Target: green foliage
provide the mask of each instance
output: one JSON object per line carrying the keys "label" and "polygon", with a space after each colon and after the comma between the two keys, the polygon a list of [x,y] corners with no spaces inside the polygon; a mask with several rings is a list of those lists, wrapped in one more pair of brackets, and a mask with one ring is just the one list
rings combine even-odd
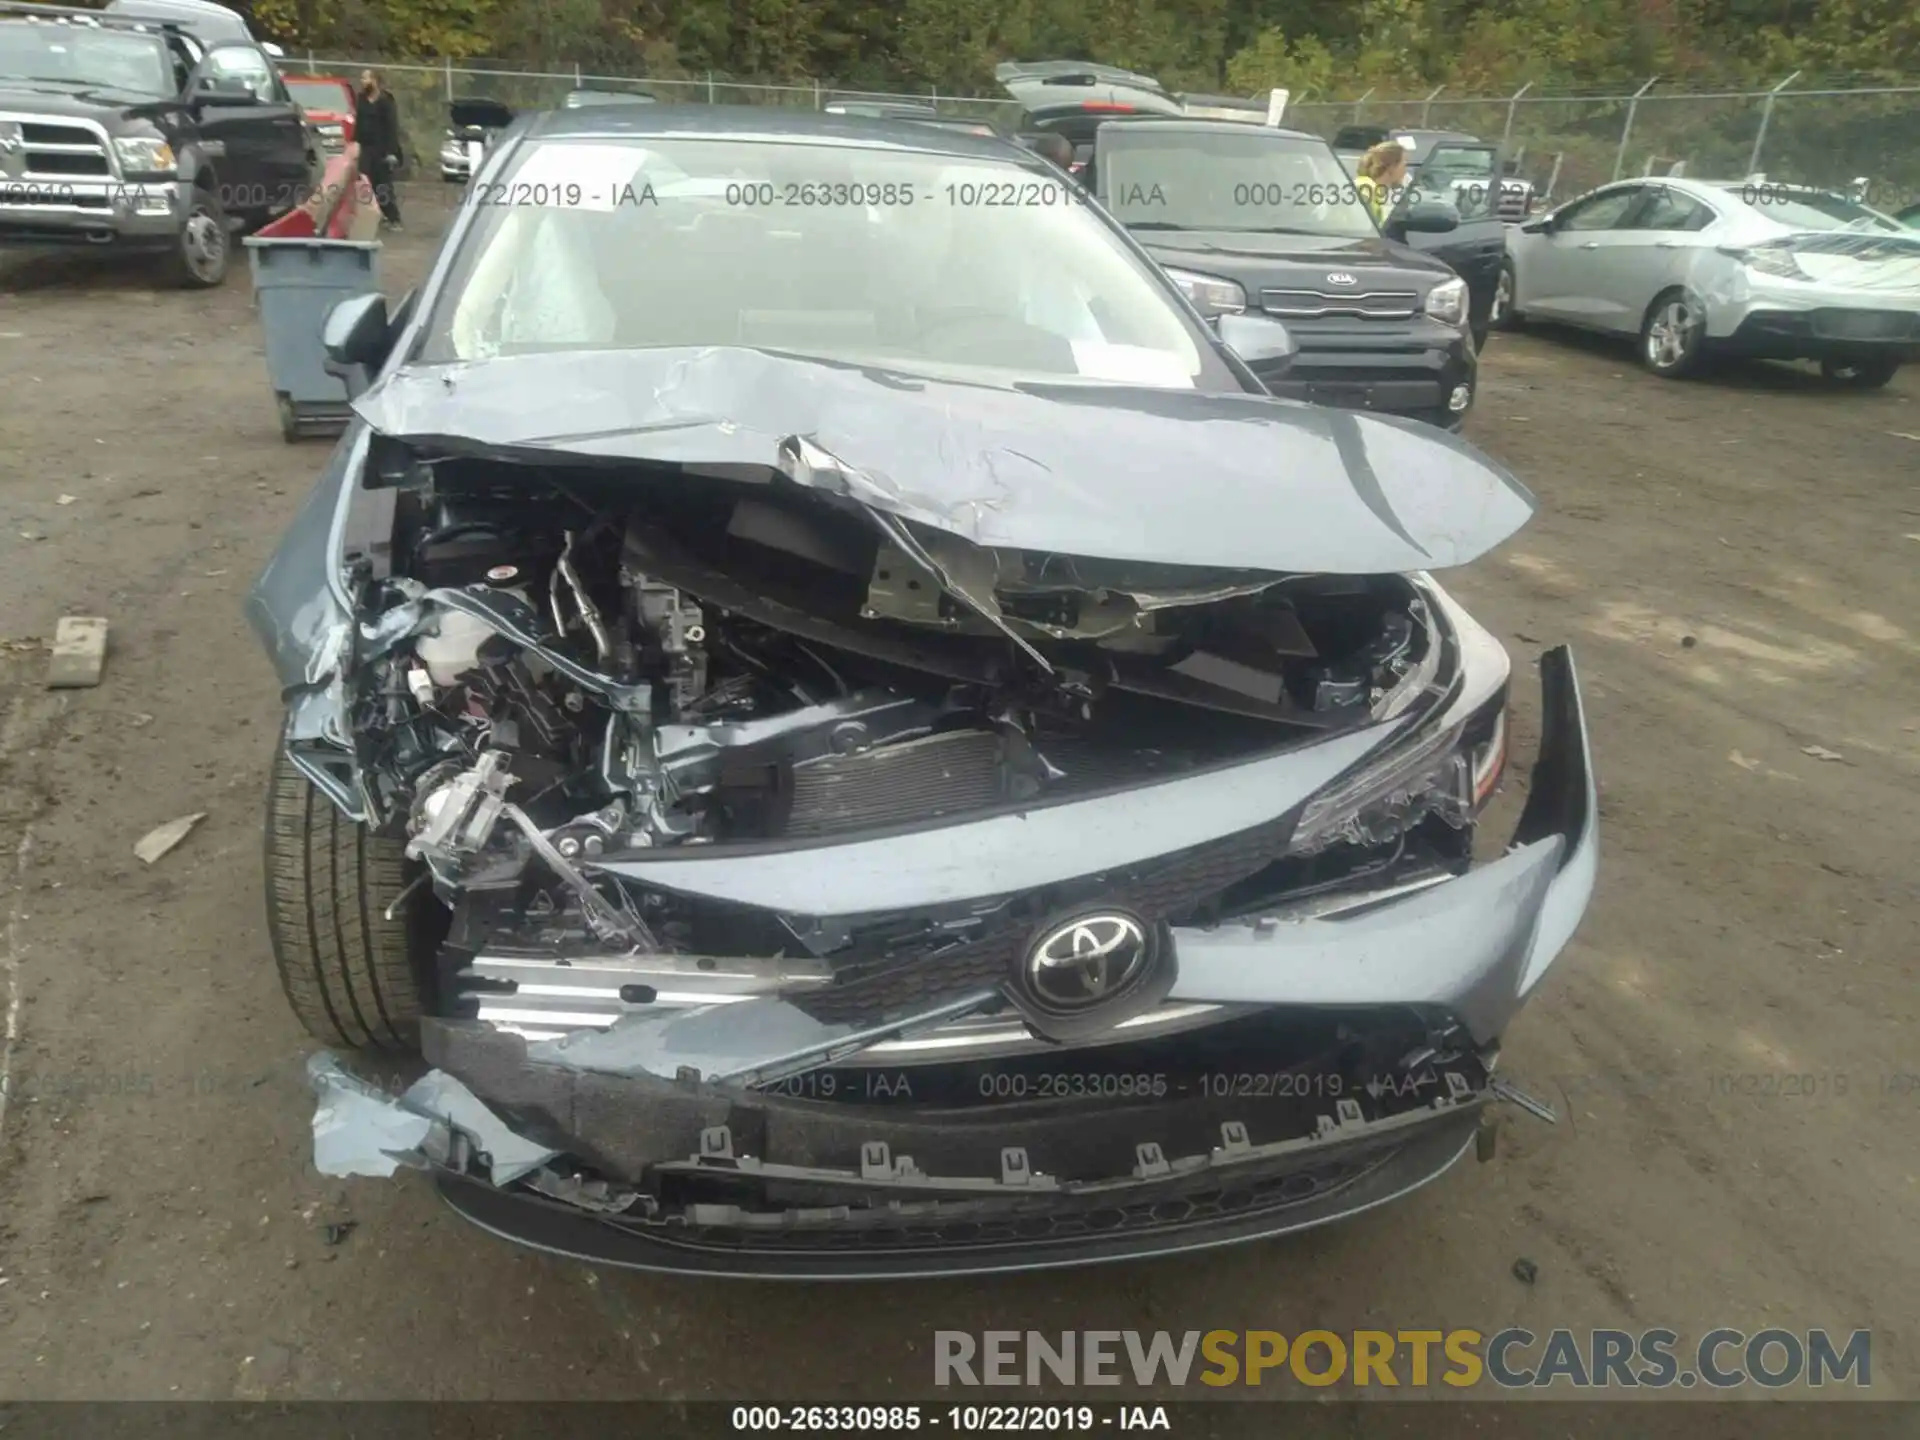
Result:
{"label": "green foliage", "polygon": [[1619,90],[1657,73],[1669,84],[1774,81],[1791,71],[1893,75],[1920,72],[1920,5],[1913,0],[253,0],[252,13],[264,32],[295,48],[398,58],[481,57],[531,66],[568,65],[668,77],[707,72],[764,82],[812,76],[866,88],[936,87],[940,92],[993,94],[992,65],[1007,58],[1080,57],[1152,72],[1171,87],[1253,93],[1281,84],[1297,93],[1418,95],[1444,84],[1452,94],[1503,94],[1531,80],[1538,90]]}

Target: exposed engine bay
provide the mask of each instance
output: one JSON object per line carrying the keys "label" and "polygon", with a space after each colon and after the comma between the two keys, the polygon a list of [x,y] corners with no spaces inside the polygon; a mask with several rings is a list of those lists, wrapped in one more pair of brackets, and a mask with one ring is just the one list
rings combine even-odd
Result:
{"label": "exposed engine bay", "polygon": [[[468,457],[420,458],[386,464],[398,491],[387,563],[359,562],[360,616],[349,689],[352,745],[370,822],[406,834],[408,855],[427,863],[441,895],[497,893],[523,913],[574,910],[598,942],[673,948],[657,921],[582,873],[597,858],[659,847],[797,842],[878,831],[1133,786],[1387,719],[1431,695],[1444,651],[1419,590],[1407,577],[1296,576],[1111,562],[981,547],[848,500],[806,492],[762,471],[729,480],[662,467],[645,479]],[[1451,786],[1429,786],[1389,816],[1387,839],[1433,812],[1458,829],[1470,815],[1475,779],[1463,772]]]}

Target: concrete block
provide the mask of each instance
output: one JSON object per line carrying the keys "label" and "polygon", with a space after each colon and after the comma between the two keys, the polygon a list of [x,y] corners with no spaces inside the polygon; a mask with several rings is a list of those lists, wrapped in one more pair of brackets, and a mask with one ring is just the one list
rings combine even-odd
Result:
{"label": "concrete block", "polygon": [[59,620],[51,653],[47,681],[48,689],[95,687],[102,681],[108,633],[108,621],[101,617],[68,616]]}

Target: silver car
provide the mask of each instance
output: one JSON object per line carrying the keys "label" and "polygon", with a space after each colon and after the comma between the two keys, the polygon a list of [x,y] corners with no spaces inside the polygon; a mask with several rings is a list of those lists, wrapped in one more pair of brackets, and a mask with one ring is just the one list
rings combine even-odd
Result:
{"label": "silver car", "polygon": [[1675,378],[1693,372],[1712,354],[1815,360],[1830,379],[1861,388],[1884,387],[1903,363],[1920,355],[1920,240],[1896,220],[1838,192],[1754,179],[1734,182],[1665,178],[1607,184],[1508,232],[1506,261],[1494,299],[1493,325],[1507,330],[1536,317],[1639,338],[1641,359],[1654,373]]}
{"label": "silver car", "polygon": [[611,1265],[804,1279],[1018,1269],[1184,1251],[1301,1229],[1393,1200],[1486,1148],[1488,1107],[1512,1099],[1499,1049],[1585,913],[1598,863],[1598,804],[1579,688],[1565,647],[1539,656],[1540,742],[1505,851],[1481,829],[1508,760],[1509,655],[1436,578],[1507,540],[1535,510],[1523,484],[1465,441],[1411,422],[1274,398],[1253,370],[1292,343],[1271,317],[1202,317],[1102,206],[973,204],[1054,176],[1047,162],[990,136],[762,107],[660,106],[528,115],[483,159],[476,181],[509,202],[462,206],[415,304],[357,295],[330,313],[325,346],[355,397],[352,425],[250,602],[288,707],[268,808],[269,932],[295,1014],[335,1048],[417,1055],[433,1068],[400,1098],[352,1079],[348,1056],[316,1057],[315,1163],[329,1176],[429,1169],[453,1206],[493,1233]]}

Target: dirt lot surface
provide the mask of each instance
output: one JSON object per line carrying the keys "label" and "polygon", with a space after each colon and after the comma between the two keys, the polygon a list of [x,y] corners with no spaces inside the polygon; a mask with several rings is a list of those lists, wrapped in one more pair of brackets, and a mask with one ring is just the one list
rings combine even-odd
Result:
{"label": "dirt lot surface", "polygon": [[[241,618],[241,599],[326,453],[280,441],[244,270],[211,297],[155,290],[149,275],[86,262],[0,261],[0,889],[7,1096],[0,1136],[0,1394],[9,1397],[868,1398],[930,1394],[934,1329],[1477,1327],[1872,1327],[1874,1394],[1918,1395],[1914,1297],[1920,1290],[1920,1053],[1915,1045],[1920,894],[1920,370],[1878,395],[1839,394],[1782,367],[1675,385],[1643,375],[1621,349],[1565,336],[1496,337],[1469,433],[1538,491],[1540,516],[1454,587],[1515,652],[1521,757],[1538,735],[1530,659],[1561,639],[1575,645],[1604,797],[1601,884],[1585,926],[1509,1039],[1507,1066],[1565,1113],[1557,1128],[1509,1114],[1497,1163],[1471,1164],[1385,1212],[1285,1241],[1168,1262],[1019,1278],[838,1288],[702,1283],[602,1272],[512,1249],[464,1226],[421,1183],[324,1180],[310,1166],[307,1041],[281,1000],[263,929],[259,848],[264,780],[280,714],[271,673]],[[67,612],[112,618],[107,681],[94,691],[45,692],[39,644]],[[384,258],[390,294],[422,273],[446,197],[426,192]],[[147,868],[132,843],[155,825],[196,811],[206,817],[179,849]]]}

